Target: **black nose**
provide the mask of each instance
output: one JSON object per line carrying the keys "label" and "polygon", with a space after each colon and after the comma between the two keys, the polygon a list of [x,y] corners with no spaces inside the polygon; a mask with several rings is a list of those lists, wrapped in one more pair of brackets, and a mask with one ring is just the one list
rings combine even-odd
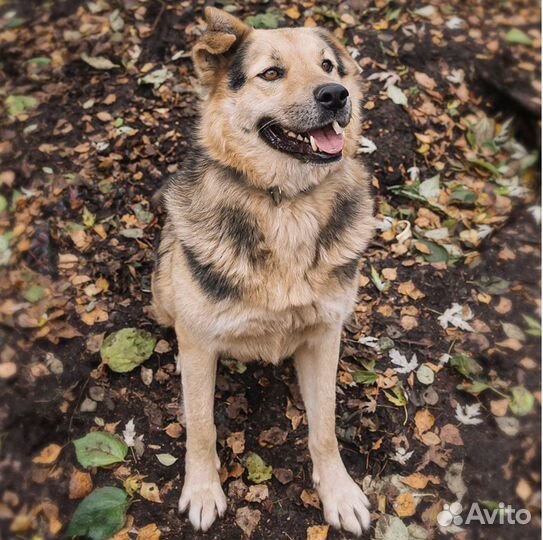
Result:
{"label": "black nose", "polygon": [[318,87],[314,90],[314,98],[324,107],[332,111],[338,111],[346,105],[349,94],[348,90],[340,84],[326,84]]}

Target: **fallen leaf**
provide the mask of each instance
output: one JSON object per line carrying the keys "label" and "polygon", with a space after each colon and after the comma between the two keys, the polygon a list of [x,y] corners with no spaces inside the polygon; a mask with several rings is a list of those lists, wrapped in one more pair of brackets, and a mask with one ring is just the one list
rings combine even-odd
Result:
{"label": "fallen leaf", "polygon": [[245,447],[245,432],[232,432],[227,438],[227,445],[231,448],[233,453],[237,455],[243,454]]}
{"label": "fallen leaf", "polygon": [[46,447],[35,457],[32,460],[33,463],[43,465],[49,465],[56,462],[62,450],[61,446],[57,444],[51,444]]}
{"label": "fallen leaf", "polygon": [[261,457],[257,454],[253,452],[249,452],[245,458],[244,463],[247,468],[248,472],[248,479],[256,484],[264,482],[271,479],[272,475],[272,467],[267,465]]}
{"label": "fallen leaf", "polygon": [[87,54],[83,53],[81,55],[81,59],[92,67],[99,70],[107,70],[119,67],[119,65],[112,62],[108,59],[102,56],[90,57]]}
{"label": "fallen leaf", "polygon": [[394,509],[399,517],[409,517],[415,514],[417,505],[415,499],[411,493],[406,492],[399,495],[396,499],[393,505]]}
{"label": "fallen leaf", "polygon": [[235,521],[238,526],[244,533],[249,539],[256,529],[261,518],[261,512],[258,510],[254,510],[248,507],[242,507],[237,510],[236,513]]}
{"label": "fallen leaf", "polygon": [[463,446],[464,444],[460,432],[457,427],[452,424],[446,424],[441,428],[440,435],[441,440],[446,444],[449,444],[459,446]]}
{"label": "fallen leaf", "polygon": [[259,485],[253,485],[249,486],[247,493],[244,498],[247,502],[258,503],[263,501],[268,498],[269,494],[268,486],[263,484]]}
{"label": "fallen leaf", "polygon": [[85,497],[92,492],[93,486],[93,482],[90,473],[84,472],[77,469],[74,469],[70,476],[69,485],[69,499],[81,499]]}
{"label": "fallen leaf", "polygon": [[149,358],[152,354],[157,340],[149,332],[133,328],[123,328],[105,338],[100,351],[103,362],[109,366],[111,370],[120,373],[129,372]]}
{"label": "fallen leaf", "polygon": [[162,503],[160,495],[160,491],[156,483],[142,482],[139,493],[143,498],[152,502],[158,503]]}
{"label": "fallen leaf", "polygon": [[427,409],[423,409],[416,412],[415,418],[415,423],[419,434],[422,434],[431,429],[435,422],[435,418]]}
{"label": "fallen leaf", "polygon": [[330,526],[328,525],[315,525],[307,528],[306,540],[325,540],[327,539]]}
{"label": "fallen leaf", "polygon": [[156,454],[156,457],[159,462],[163,465],[168,467],[172,465],[178,461],[178,458],[175,457],[168,453],[162,453],[160,454]]}
{"label": "fallen leaf", "polygon": [[111,465],[123,461],[128,451],[127,445],[117,437],[108,433],[102,432],[92,432],[81,438],[73,441],[76,451],[76,456],[79,463],[85,468]]}
{"label": "fallen leaf", "polygon": [[414,489],[419,490],[425,489],[429,482],[438,486],[441,482],[438,476],[433,475],[429,476],[418,472],[412,474],[407,477],[400,478],[401,482],[405,484]]}
{"label": "fallen leaf", "polygon": [[65,535],[70,537],[79,536],[83,536],[88,537],[92,540],[104,540],[110,537],[123,528],[126,518],[126,511],[129,505],[128,496],[123,490],[113,487],[104,487],[96,490],[81,501],[74,514]]}
{"label": "fallen leaf", "polygon": [[320,510],[321,508],[321,502],[318,494],[316,490],[312,489],[311,490],[305,489],[301,493],[300,497],[303,502],[305,507],[311,506]]}
{"label": "fallen leaf", "polygon": [[160,540],[161,536],[161,531],[155,523],[151,523],[138,530],[137,540]]}
{"label": "fallen leaf", "polygon": [[168,436],[174,439],[178,438],[182,435],[183,431],[182,427],[179,423],[175,422],[176,423],[170,423],[164,430]]}

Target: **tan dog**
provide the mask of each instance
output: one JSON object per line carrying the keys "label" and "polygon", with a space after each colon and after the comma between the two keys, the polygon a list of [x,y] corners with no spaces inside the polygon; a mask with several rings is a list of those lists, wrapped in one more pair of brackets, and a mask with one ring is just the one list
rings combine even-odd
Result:
{"label": "tan dog", "polygon": [[359,70],[349,54],[328,32],[316,29],[253,30],[231,15],[213,8],[206,8],[207,30],[193,49],[194,64],[207,95],[202,105],[198,144],[184,172],[170,181],[163,192],[167,215],[153,279],[153,299],[156,316],[162,324],[174,326],[178,339],[187,433],[185,482],[179,504],[180,511],[187,510],[194,528],[206,530],[227,507],[220,481],[213,412],[215,379],[218,358],[224,354],[242,361],[257,360],[274,363],[293,355],[309,424],[309,448],[313,463],[313,479],[322,502],[326,521],[358,535],[369,526],[368,500],[348,474],[341,459],[335,433],[335,387],[342,326],[356,302],[359,258],[372,234],[373,216],[367,176],[354,157],[359,126]]}

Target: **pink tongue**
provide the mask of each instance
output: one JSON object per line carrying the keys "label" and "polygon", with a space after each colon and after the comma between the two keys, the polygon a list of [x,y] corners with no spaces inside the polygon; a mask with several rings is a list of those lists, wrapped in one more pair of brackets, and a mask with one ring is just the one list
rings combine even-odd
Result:
{"label": "pink tongue", "polygon": [[323,129],[317,129],[309,131],[309,135],[313,136],[317,146],[320,151],[330,154],[336,154],[342,151],[344,144],[344,138],[343,134],[336,134],[332,127],[327,127]]}

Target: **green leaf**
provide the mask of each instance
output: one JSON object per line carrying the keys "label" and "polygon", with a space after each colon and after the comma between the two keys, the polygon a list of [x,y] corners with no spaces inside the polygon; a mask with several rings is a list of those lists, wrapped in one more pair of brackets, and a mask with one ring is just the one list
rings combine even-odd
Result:
{"label": "green leaf", "polygon": [[371,385],[376,382],[378,378],[378,374],[373,371],[366,371],[358,370],[353,373],[353,380],[357,383],[361,383],[365,385]]}
{"label": "green leaf", "polygon": [[104,540],[112,536],[124,527],[126,516],[126,512],[130,503],[128,499],[128,495],[121,489],[113,487],[104,487],[96,490],[81,501],[74,514],[65,535],[71,537],[87,537],[93,540]]}
{"label": "green leaf", "polygon": [[469,379],[473,379],[474,377],[482,374],[483,370],[482,366],[475,360],[471,357],[466,355],[456,355],[451,358],[450,365],[454,368],[465,377]]}
{"label": "green leaf", "polygon": [[37,303],[45,297],[46,293],[45,289],[37,285],[33,285],[24,291],[23,296],[27,301],[33,303]]}
{"label": "green leaf", "polygon": [[100,351],[103,362],[107,364],[112,371],[119,373],[130,372],[149,358],[153,352],[157,340],[149,332],[133,328],[124,328],[106,337]]}
{"label": "green leaf", "polygon": [[510,408],[513,414],[517,416],[523,416],[529,413],[533,410],[535,399],[532,393],[529,392],[525,387],[521,386],[516,387],[512,388],[512,398],[510,402]]}
{"label": "green leaf", "polygon": [[540,321],[537,320],[532,317],[525,315],[523,315],[523,317],[526,322],[528,326],[526,333],[532,336],[539,337],[541,337],[541,326]]}
{"label": "green leaf", "polygon": [[249,452],[246,456],[244,461],[248,471],[248,479],[257,485],[271,479],[272,475],[272,467],[267,465],[263,459],[257,454],[253,452]]}
{"label": "green leaf", "polygon": [[451,194],[449,198],[449,202],[458,202],[469,206],[474,205],[477,199],[477,195],[473,192],[463,187],[458,187],[460,188],[454,190]]}
{"label": "green leaf", "polygon": [[122,441],[116,437],[106,432],[92,432],[81,438],[73,441],[75,447],[77,460],[84,468],[95,467],[102,467],[107,466],[124,461],[128,450],[127,445]]}
{"label": "green leaf", "polygon": [[427,240],[419,239],[416,242],[424,245],[430,250],[430,254],[423,254],[423,258],[428,262],[436,263],[440,262],[447,263],[449,260],[449,254],[445,248],[433,242]]}
{"label": "green leaf", "polygon": [[397,386],[393,388],[392,393],[385,391],[384,392],[388,400],[395,405],[399,407],[403,407],[407,405],[407,397],[402,387]]}
{"label": "green leaf", "polygon": [[440,175],[438,174],[422,182],[419,187],[419,194],[427,200],[432,199],[438,199],[440,192]]}
{"label": "green leaf", "polygon": [[41,66],[45,66],[50,64],[51,63],[51,59],[47,57],[36,57],[29,59],[27,62],[34,65]]}
{"label": "green leaf", "polygon": [[159,454],[156,454],[156,457],[159,462],[163,465],[168,467],[172,465],[176,462],[177,462],[178,458],[175,457],[168,453],[163,453]]}
{"label": "green leaf", "polygon": [[457,389],[468,393],[476,396],[491,387],[487,383],[480,381],[474,380],[476,381],[463,381],[461,384],[457,385]]}
{"label": "green leaf", "polygon": [[93,213],[88,210],[86,206],[84,206],[83,211],[83,223],[85,227],[90,228],[94,226],[96,221],[96,217]]}
{"label": "green leaf", "polygon": [[275,11],[269,11],[265,13],[252,16],[250,16],[245,19],[245,22],[251,26],[258,29],[273,29],[278,28],[280,22],[283,18],[282,13]]}
{"label": "green leaf", "polygon": [[13,117],[35,109],[39,105],[39,101],[35,98],[31,96],[15,95],[9,95],[5,100],[5,105],[10,116]]}
{"label": "green leaf", "polygon": [[532,45],[532,39],[525,33],[521,29],[513,28],[506,34],[505,38],[508,43],[515,44],[519,44]]}
{"label": "green leaf", "polygon": [[478,287],[484,292],[491,295],[502,295],[509,292],[510,286],[510,282],[498,277],[494,276],[482,276],[479,281],[475,282]]}
{"label": "green leaf", "polygon": [[6,198],[2,195],[0,195],[0,213],[4,212],[8,207],[8,202]]}

